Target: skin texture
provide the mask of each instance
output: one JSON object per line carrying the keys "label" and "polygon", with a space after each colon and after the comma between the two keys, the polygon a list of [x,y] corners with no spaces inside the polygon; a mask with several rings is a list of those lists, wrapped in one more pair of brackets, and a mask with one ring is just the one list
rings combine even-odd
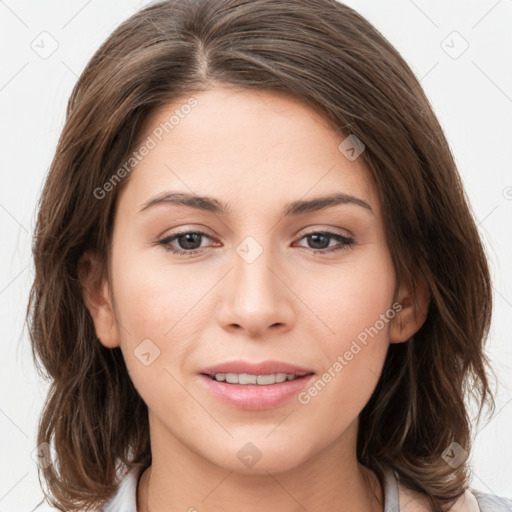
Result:
{"label": "skin texture", "polygon": [[[414,308],[410,291],[402,287],[396,298],[402,308],[307,405],[293,398],[280,406],[261,411],[246,411],[220,402],[203,386],[197,373],[207,366],[237,359],[259,362],[269,358],[311,368],[319,378],[346,351],[361,332],[392,307],[396,278],[385,236],[379,200],[361,157],[351,162],[337,147],[342,140],[314,110],[294,99],[275,93],[218,87],[194,96],[199,104],[137,164],[117,201],[108,281],[96,281],[102,270],[94,252],[85,253],[82,281],[99,340],[107,347],[121,347],[132,381],[148,406],[153,463],[138,483],[138,510],[258,511],[263,510],[382,511],[382,490],[374,474],[359,464],[356,457],[358,417],[377,384],[389,344],[405,342],[421,327],[427,312],[428,292],[419,293],[420,310]],[[230,204],[230,215],[219,215],[165,203],[140,211],[148,200],[169,190],[212,196]],[[353,203],[288,218],[280,213],[286,202],[328,195],[336,191],[355,196],[369,203],[374,213]],[[188,257],[168,252],[158,241],[184,228],[208,233],[194,245],[203,251]],[[320,246],[304,235],[326,230],[353,238],[354,243],[341,251],[313,254]],[[186,99],[153,112],[139,140],[144,139]],[[248,235],[257,241],[263,252],[249,265],[237,252],[237,247]],[[147,338],[161,351],[149,366],[142,364],[133,351]],[[263,457],[250,469],[236,455],[249,441],[257,447]],[[343,243],[327,237],[322,249],[341,247]],[[170,243],[175,250],[190,247],[182,237]]]}

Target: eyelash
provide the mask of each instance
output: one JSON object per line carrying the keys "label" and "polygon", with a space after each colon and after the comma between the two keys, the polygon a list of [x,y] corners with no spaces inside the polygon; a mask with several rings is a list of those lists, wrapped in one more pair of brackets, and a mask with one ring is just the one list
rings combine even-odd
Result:
{"label": "eyelash", "polygon": [[[175,254],[182,255],[186,257],[202,252],[204,249],[185,250],[172,248],[170,243],[182,236],[189,234],[197,234],[212,239],[208,234],[201,231],[189,230],[187,231],[183,231],[164,238],[158,241],[159,245],[163,246],[165,250]],[[301,240],[309,236],[320,234],[344,243],[342,246],[329,249],[318,250],[310,249],[315,254],[320,254],[333,253],[339,251],[347,251],[354,243],[354,239],[340,234],[328,231],[313,231],[315,232],[308,233],[302,236],[299,240]]]}

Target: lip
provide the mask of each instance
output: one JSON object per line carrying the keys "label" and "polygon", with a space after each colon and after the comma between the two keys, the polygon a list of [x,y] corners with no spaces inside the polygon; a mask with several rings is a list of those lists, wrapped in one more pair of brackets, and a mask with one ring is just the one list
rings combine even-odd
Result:
{"label": "lip", "polygon": [[[226,404],[245,410],[264,410],[279,406],[285,403],[300,392],[311,380],[316,374],[310,369],[282,362],[269,360],[258,363],[251,363],[239,360],[220,364],[203,369],[199,376],[202,383],[217,399]],[[246,373],[256,375],[279,373],[293,374],[297,376],[295,379],[268,385],[247,384],[243,385],[217,381],[211,378],[215,373]]]}
{"label": "lip", "polygon": [[253,363],[241,360],[236,360],[222,363],[206,368],[202,369],[199,373],[207,375],[213,375],[217,373],[245,373],[255,375],[266,375],[276,373],[281,373],[294,374],[298,376],[303,376],[315,372],[311,369],[275,360],[268,360],[257,363]]}
{"label": "lip", "polygon": [[314,373],[304,376],[278,383],[266,385],[256,385],[250,384],[244,385],[221,382],[215,380],[206,375],[200,375],[200,380],[215,397],[224,403],[245,410],[261,410],[270,409],[283,404],[299,393],[311,380],[314,376]]}

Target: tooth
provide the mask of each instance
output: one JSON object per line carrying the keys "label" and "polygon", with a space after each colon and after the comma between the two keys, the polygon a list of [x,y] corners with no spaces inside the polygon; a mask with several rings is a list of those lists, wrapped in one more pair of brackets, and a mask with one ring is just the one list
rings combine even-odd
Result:
{"label": "tooth", "polygon": [[276,375],[273,374],[269,375],[258,375],[257,378],[257,383],[261,385],[267,385],[274,384],[275,382],[275,376]]}
{"label": "tooth", "polygon": [[241,384],[256,384],[257,382],[257,376],[243,373],[238,375],[238,383]]}
{"label": "tooth", "polygon": [[235,384],[238,383],[238,374],[232,373],[226,373],[226,381],[229,383]]}
{"label": "tooth", "polygon": [[245,385],[249,384],[256,385],[270,385],[275,383],[279,383],[298,378],[298,376],[294,374],[279,373],[275,374],[259,375],[248,374],[244,373],[240,374],[232,373],[217,373],[212,376],[214,380],[221,382],[227,381],[227,383]]}

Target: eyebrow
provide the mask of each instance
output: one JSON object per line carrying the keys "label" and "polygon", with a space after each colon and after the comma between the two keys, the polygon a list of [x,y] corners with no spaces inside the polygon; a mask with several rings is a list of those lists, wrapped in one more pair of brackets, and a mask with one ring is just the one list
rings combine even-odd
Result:
{"label": "eyebrow", "polygon": [[[230,205],[219,200],[208,196],[202,196],[190,193],[168,191],[160,194],[144,203],[139,213],[147,210],[154,206],[164,204],[171,204],[184,206],[212,213],[218,215],[229,215],[231,211]],[[365,201],[349,194],[341,193],[334,193],[329,195],[306,200],[298,200],[285,204],[282,213],[285,216],[294,216],[317,211],[343,204],[352,204],[357,205],[365,209],[374,214],[370,205]]]}

